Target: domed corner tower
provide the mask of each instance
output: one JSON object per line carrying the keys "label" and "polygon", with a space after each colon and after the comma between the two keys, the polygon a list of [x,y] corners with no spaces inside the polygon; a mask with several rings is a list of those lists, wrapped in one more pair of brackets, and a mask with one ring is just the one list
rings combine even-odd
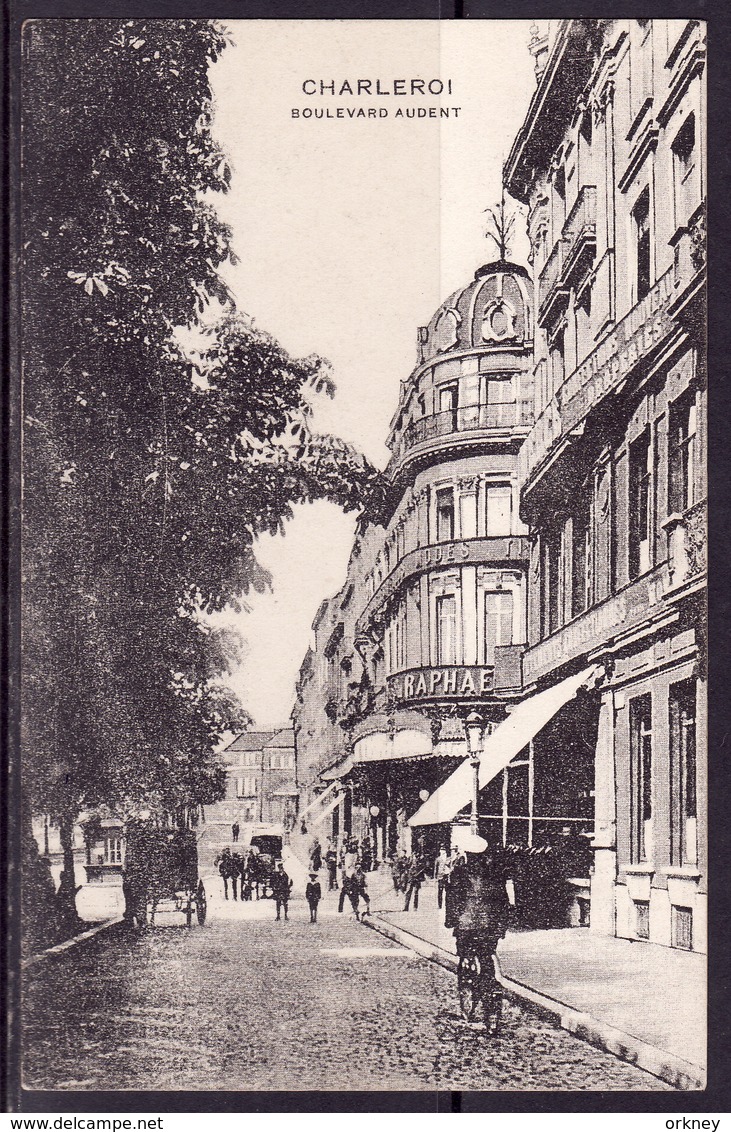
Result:
{"label": "domed corner tower", "polygon": [[351,762],[361,796],[381,814],[388,813],[388,845],[394,847],[396,832],[408,843],[407,819],[465,755],[462,719],[476,709],[487,724],[500,722],[521,690],[521,658],[526,639],[528,536],[519,518],[518,452],[533,420],[531,281],[526,268],[501,260],[482,265],[470,283],[444,301],[427,326],[419,329],[417,365],[403,386],[389,438],[392,455],[389,469],[400,499],[391,520],[375,546],[356,629],[367,663],[367,680],[372,693],[349,727]]}
{"label": "domed corner tower", "polygon": [[399,406],[392,422],[389,444],[393,453],[392,470],[396,476],[414,464],[420,466],[434,454],[439,460],[447,450],[451,453],[509,444],[519,447],[533,420],[532,347],[532,284],[526,268],[500,259],[481,266],[468,286],[454,293],[441,304],[427,326],[419,328],[417,365],[403,386]]}

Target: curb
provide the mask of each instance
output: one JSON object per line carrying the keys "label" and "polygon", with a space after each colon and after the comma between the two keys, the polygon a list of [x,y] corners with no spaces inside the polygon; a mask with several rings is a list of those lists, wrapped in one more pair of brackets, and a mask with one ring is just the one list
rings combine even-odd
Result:
{"label": "curb", "polygon": [[[681,1091],[696,1091],[705,1089],[705,1073],[700,1067],[631,1035],[519,982],[500,974],[500,982],[511,997],[526,1002],[539,1013],[575,1036],[655,1076]],[[457,972],[457,959],[453,954],[393,924],[376,913],[362,922],[372,929],[453,973]]]}
{"label": "curb", "polygon": [[81,942],[94,936],[116,924],[123,922],[123,916],[120,915],[109,919],[82,933],[70,939],[25,959],[21,963],[21,969],[25,969],[46,958],[55,955],[60,954]]}

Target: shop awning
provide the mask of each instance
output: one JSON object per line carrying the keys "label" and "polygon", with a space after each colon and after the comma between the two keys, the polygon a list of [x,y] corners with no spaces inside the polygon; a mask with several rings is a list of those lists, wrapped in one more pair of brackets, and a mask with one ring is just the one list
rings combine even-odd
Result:
{"label": "shop awning", "polygon": [[318,826],[338,804],[342,801],[344,796],[342,794],[338,794],[327,806],[316,815],[310,817],[310,826]]}
{"label": "shop awning", "polygon": [[[486,738],[480,764],[479,784],[482,789],[518,754],[577,693],[579,689],[591,682],[602,669],[598,666],[592,666],[542,692],[535,694],[516,706],[505,721]],[[469,760],[465,760],[416,812],[409,820],[409,826],[430,825],[450,821],[472,800],[472,770]]]}

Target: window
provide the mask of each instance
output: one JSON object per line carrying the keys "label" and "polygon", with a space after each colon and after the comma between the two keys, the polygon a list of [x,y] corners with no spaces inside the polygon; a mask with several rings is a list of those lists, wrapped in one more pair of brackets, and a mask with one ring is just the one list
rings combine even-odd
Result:
{"label": "window", "polygon": [[436,598],[437,653],[437,664],[445,665],[456,663],[456,599],[454,595],[447,595]]}
{"label": "window", "polygon": [[560,594],[560,567],[561,563],[560,542],[560,532],[556,530],[545,534],[542,538],[541,548],[542,560],[541,609],[542,637],[548,636],[558,628],[559,622]]}
{"label": "window", "polygon": [[630,701],[631,815],[631,857],[633,864],[651,860],[652,850],[652,740],[651,695],[645,694]]}
{"label": "window", "polygon": [[437,490],[436,501],[437,542],[452,541],[454,537],[454,492],[452,488],[446,488]]}
{"label": "window", "polygon": [[485,664],[494,666],[495,660],[495,647],[513,644],[513,626],[514,596],[512,590],[505,590],[497,592],[485,592]]}
{"label": "window", "polygon": [[486,488],[486,531],[488,537],[502,537],[511,535],[512,521],[512,489],[510,484],[488,484]]}
{"label": "window", "polygon": [[683,396],[671,404],[669,419],[669,445],[668,510],[669,514],[682,513],[695,502],[694,495],[694,482],[697,416],[695,391],[689,389]]}
{"label": "window", "polygon": [[591,603],[590,523],[590,508],[588,501],[574,518],[572,529],[572,584],[571,605],[572,617],[585,611]]}
{"label": "window", "polygon": [[632,214],[635,232],[636,301],[640,301],[649,292],[651,283],[651,255],[650,232],[649,203],[649,190],[647,187],[641,194],[633,210]]}
{"label": "window", "polygon": [[691,865],[697,863],[697,820],[696,767],[696,690],[695,681],[691,679],[671,686],[669,700],[671,780],[671,862],[675,865]]}
{"label": "window", "polygon": [[515,424],[516,383],[514,375],[490,375],[486,382],[487,418],[486,422],[488,427]]}
{"label": "window", "polygon": [[563,384],[565,373],[565,333],[562,329],[553,339],[550,346],[550,361],[551,375],[552,397]]}
{"label": "window", "polygon": [[694,181],[693,174],[696,163],[696,140],[695,117],[691,114],[680,129],[672,145],[673,161],[673,178],[675,221],[676,228],[686,223],[694,208]]}
{"label": "window", "polygon": [[650,430],[648,426],[637,440],[632,443],[629,450],[629,576],[632,581],[650,568],[652,527],[651,488],[652,458],[650,440]]}
{"label": "window", "polygon": [[691,908],[672,905],[671,915],[671,946],[679,949],[688,950],[693,950],[693,912]]}
{"label": "window", "polygon": [[122,845],[121,836],[116,835],[108,835],[105,839],[105,853],[104,858],[106,863],[111,864],[122,864]]}
{"label": "window", "polygon": [[256,776],[244,776],[236,780],[237,797],[248,797],[255,796],[258,792],[258,781]]}
{"label": "window", "polygon": [[457,427],[457,423],[458,389],[456,385],[445,386],[440,389],[439,402],[440,413],[443,424],[444,431],[456,431]]}

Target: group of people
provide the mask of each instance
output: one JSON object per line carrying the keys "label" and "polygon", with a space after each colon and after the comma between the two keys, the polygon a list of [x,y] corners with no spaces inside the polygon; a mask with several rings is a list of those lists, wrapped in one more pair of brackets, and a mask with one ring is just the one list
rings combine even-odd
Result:
{"label": "group of people", "polygon": [[225,899],[229,900],[229,885],[233,900],[240,898],[245,901],[251,900],[253,896],[258,900],[261,895],[265,896],[272,877],[273,862],[254,847],[250,847],[242,854],[236,851],[232,852],[227,845],[216,859],[215,864],[223,881]]}
{"label": "group of people", "polygon": [[[321,898],[322,894],[318,876],[324,864],[328,875],[328,891],[340,890],[338,910],[342,914],[346,900],[348,900],[357,919],[370,912],[370,899],[367,889],[366,873],[372,868],[373,860],[370,838],[353,838],[343,839],[339,852],[333,840],[329,839],[324,854],[320,841],[315,837],[310,848],[310,881],[306,893],[311,912],[311,919],[316,922],[316,910],[310,902],[310,890],[314,896],[317,888],[317,903]],[[359,908],[362,900],[364,911]]]}

